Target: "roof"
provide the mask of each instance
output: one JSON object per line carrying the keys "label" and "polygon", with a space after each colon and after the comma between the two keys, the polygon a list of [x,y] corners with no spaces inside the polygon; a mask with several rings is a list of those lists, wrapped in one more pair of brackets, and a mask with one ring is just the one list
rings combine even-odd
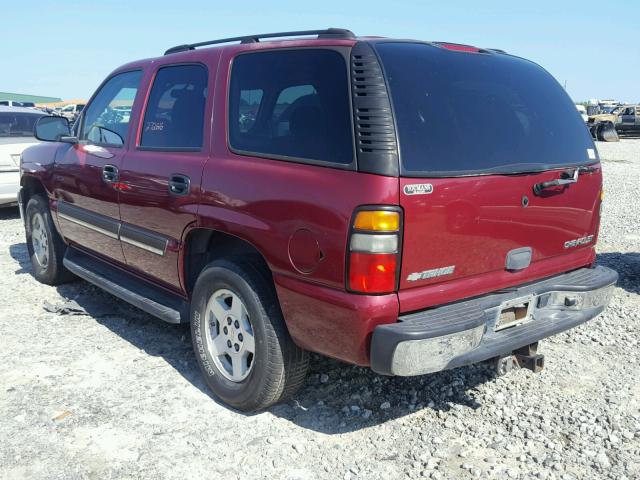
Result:
{"label": "roof", "polygon": [[228,55],[234,56],[242,52],[273,49],[315,47],[352,47],[359,42],[414,42],[427,44],[450,50],[500,54],[513,56],[499,49],[491,48],[481,48],[468,45],[449,42],[439,42],[405,39],[400,39],[372,36],[358,36],[349,30],[337,28],[330,29],[271,33],[226,38],[185,44],[170,48],[161,56],[136,60],[120,66],[113,71],[110,75],[121,73],[130,70],[143,68],[149,64],[164,65],[173,64],[177,62],[194,62],[201,61],[203,55],[216,51]]}
{"label": "roof", "polygon": [[355,35],[350,30],[337,28],[327,28],[329,29],[279,32],[233,37],[180,45],[168,49],[164,55],[193,50],[198,47],[225,44],[235,42],[239,42],[242,44],[253,44],[260,43],[260,39],[267,39],[291,37],[296,37],[317,35],[316,39],[356,39]]}

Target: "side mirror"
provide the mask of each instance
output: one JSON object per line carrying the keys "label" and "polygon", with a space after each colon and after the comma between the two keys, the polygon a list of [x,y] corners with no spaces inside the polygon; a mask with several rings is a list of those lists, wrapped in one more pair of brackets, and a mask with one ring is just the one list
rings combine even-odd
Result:
{"label": "side mirror", "polygon": [[58,141],[68,143],[77,143],[77,138],[72,136],[68,119],[57,116],[43,116],[36,122],[34,135],[38,140],[54,142]]}

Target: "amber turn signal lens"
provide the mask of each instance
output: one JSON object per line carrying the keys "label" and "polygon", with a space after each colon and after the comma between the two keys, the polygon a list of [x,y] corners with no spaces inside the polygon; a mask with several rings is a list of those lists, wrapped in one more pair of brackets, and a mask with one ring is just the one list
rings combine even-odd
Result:
{"label": "amber turn signal lens", "polygon": [[394,211],[374,210],[376,211],[361,211],[357,213],[354,222],[354,228],[358,230],[377,231],[398,231],[400,223],[400,216],[398,212]]}
{"label": "amber turn signal lens", "polygon": [[605,192],[604,189],[601,189],[600,196],[600,200],[603,201],[604,201],[605,196]]}

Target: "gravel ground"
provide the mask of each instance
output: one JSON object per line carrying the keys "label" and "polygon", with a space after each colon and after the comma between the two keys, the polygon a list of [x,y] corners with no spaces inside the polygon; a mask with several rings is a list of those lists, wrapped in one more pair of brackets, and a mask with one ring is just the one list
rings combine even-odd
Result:
{"label": "gravel ground", "polygon": [[[415,378],[389,378],[316,356],[305,388],[291,402],[248,416],[227,409],[210,396],[201,380],[191,348],[188,328],[163,324],[81,281],[56,288],[39,285],[31,275],[20,219],[14,210],[0,212],[0,286],[6,297],[0,308],[0,479],[142,478],[163,479],[207,478],[322,479],[467,478],[640,479],[640,313],[640,213],[637,196],[640,179],[640,140],[624,140],[619,143],[598,145],[604,164],[607,197],[599,249],[599,262],[617,269],[622,276],[609,309],[595,321],[542,343],[547,368],[538,375],[522,369],[496,379],[487,366],[476,366]],[[63,315],[46,312],[45,302],[57,307],[69,299],[77,301],[90,315]]]}

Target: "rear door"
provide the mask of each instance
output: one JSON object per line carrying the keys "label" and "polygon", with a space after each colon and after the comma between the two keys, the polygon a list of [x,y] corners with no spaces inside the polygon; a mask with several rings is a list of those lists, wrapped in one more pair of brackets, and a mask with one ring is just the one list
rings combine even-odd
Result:
{"label": "rear door", "polygon": [[185,228],[195,222],[203,166],[208,156],[209,148],[209,122],[204,120],[211,118],[212,101],[208,99],[209,81],[214,82],[217,53],[208,65],[201,63],[185,63],[177,65],[163,65],[156,69],[141,122],[136,145],[125,158],[121,172],[120,213],[122,222],[120,236],[127,264],[140,273],[177,290],[181,288],[178,266],[178,257]]}
{"label": "rear door", "polygon": [[119,173],[129,137],[129,118],[121,115],[116,108],[122,105],[134,105],[143,71],[135,70],[117,74],[107,80],[95,95],[87,107],[78,130],[79,144],[62,144],[56,158],[54,184],[54,194],[57,201],[57,213],[61,230],[65,238],[76,244],[117,262],[125,262],[118,237],[119,221],[118,191]]}
{"label": "rear door", "polygon": [[[553,78],[536,64],[508,55],[473,49],[462,51],[432,45],[403,43],[379,43],[377,47],[385,70],[395,113],[401,154],[400,203],[405,212],[403,253],[400,288],[406,289],[457,279],[503,274],[518,251],[531,252],[531,264],[565,256],[582,249],[593,249],[597,227],[601,176],[594,145],[573,103]],[[544,187],[543,183],[561,179],[564,185]],[[559,272],[567,267],[561,260],[557,265]],[[533,192],[537,184],[541,191]],[[523,281],[515,276],[513,282]]]}

